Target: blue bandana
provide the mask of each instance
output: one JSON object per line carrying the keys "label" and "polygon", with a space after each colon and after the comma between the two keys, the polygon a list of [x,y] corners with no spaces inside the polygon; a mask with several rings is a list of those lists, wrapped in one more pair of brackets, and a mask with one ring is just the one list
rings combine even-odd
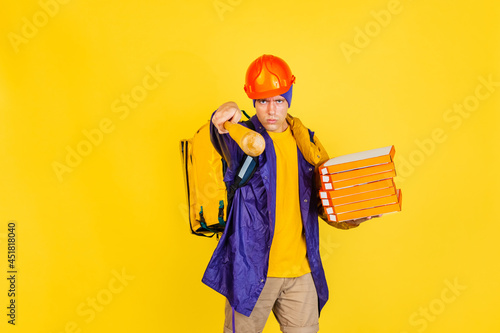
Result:
{"label": "blue bandana", "polygon": [[[285,98],[288,103],[288,107],[292,106],[291,105],[291,103],[293,88],[293,84],[286,93],[279,95]],[[255,104],[256,100],[254,98],[253,100],[253,105],[255,108]]]}

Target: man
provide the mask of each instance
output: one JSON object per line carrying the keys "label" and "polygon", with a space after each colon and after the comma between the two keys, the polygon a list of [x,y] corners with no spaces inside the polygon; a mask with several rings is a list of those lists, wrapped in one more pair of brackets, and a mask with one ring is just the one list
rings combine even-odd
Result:
{"label": "man", "polygon": [[[272,309],[283,332],[317,332],[319,314],[328,299],[328,289],[319,251],[318,212],[320,208],[318,197],[317,167],[328,159],[328,155],[315,135],[298,120],[288,114],[295,78],[286,62],[272,55],[262,55],[249,66],[246,75],[245,91],[254,103],[257,115],[251,118],[254,129],[264,137],[266,145],[264,153],[258,157],[258,167],[246,185],[236,191],[229,211],[226,228],[209,263],[202,281],[227,298],[226,307],[225,332],[261,332]],[[240,109],[235,102],[227,102],[219,107],[212,116],[211,139],[214,146],[228,164],[224,180],[230,186],[245,155],[223,127],[225,121],[236,123],[242,118]],[[366,218],[341,223],[327,222],[337,228],[346,229],[356,227]]]}

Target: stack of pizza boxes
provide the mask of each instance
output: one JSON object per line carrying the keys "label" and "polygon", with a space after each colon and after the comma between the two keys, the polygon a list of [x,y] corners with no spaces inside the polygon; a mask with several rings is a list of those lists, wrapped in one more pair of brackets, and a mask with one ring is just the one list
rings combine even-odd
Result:
{"label": "stack of pizza boxes", "polygon": [[400,211],[402,200],[401,190],[396,189],[393,179],[396,175],[393,159],[395,151],[394,146],[390,146],[337,157],[327,160],[319,169],[322,183],[322,188],[320,192],[320,197],[329,221],[340,222],[360,218]]}

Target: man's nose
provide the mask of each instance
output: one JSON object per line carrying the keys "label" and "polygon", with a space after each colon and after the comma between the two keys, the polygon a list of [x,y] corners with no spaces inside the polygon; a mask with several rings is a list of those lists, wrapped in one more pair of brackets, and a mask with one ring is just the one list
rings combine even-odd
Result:
{"label": "man's nose", "polygon": [[268,111],[270,114],[274,114],[276,111],[276,103],[274,101],[270,101],[268,105],[269,105],[268,110]]}

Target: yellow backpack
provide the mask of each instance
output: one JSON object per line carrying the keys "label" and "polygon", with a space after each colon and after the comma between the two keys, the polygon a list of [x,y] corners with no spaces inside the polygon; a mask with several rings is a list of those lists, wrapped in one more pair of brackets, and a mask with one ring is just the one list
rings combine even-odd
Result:
{"label": "yellow backpack", "polygon": [[[224,230],[229,206],[236,189],[245,185],[253,174],[257,166],[257,158],[245,156],[237,173],[237,177],[228,191],[223,180],[227,164],[213,146],[210,139],[210,123],[206,122],[195,134],[191,139],[181,140],[180,145],[181,158],[189,210],[189,219],[191,232],[196,235],[208,237],[219,236]],[[253,123],[246,121],[247,126],[253,129]]]}

